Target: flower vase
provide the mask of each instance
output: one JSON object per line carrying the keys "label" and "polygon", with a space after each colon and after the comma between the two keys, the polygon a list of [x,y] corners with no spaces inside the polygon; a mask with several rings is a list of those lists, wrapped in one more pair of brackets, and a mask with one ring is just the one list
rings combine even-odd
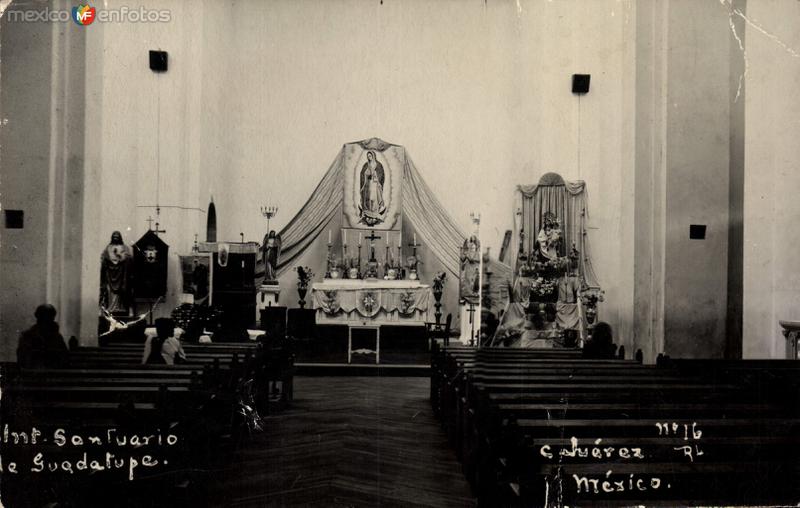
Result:
{"label": "flower vase", "polygon": [[298,303],[301,309],[305,308],[306,301],[305,303],[305,298],[307,294],[307,287],[298,287],[298,293],[300,297],[300,299]]}
{"label": "flower vase", "polygon": [[443,293],[443,288],[434,286],[433,294],[435,301],[434,308],[435,306],[435,321],[437,325],[440,324],[442,314],[441,309],[442,303],[441,305],[441,300]]}

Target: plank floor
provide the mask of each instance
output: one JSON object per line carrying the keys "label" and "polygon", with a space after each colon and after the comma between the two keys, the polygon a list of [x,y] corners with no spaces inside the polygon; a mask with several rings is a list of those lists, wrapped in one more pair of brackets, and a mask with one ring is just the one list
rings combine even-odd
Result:
{"label": "plank floor", "polygon": [[295,399],[291,408],[267,419],[268,432],[255,436],[250,444],[236,454],[230,467],[214,475],[213,485],[209,485],[209,496],[216,506],[258,507],[275,506],[346,507],[468,507],[476,504],[445,435],[431,413],[428,378],[340,377],[298,377],[295,381]]}

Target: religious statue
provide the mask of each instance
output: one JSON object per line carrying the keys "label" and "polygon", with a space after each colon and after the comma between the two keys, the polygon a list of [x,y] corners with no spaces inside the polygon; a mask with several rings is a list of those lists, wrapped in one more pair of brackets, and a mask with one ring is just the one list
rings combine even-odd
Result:
{"label": "religious statue", "polygon": [[110,242],[103,251],[101,257],[100,306],[110,313],[123,314],[129,314],[132,253],[131,248],[124,244],[120,231],[114,231],[111,236]]}
{"label": "religious statue", "polygon": [[557,217],[548,211],[543,218],[543,226],[537,236],[538,250],[538,255],[545,261],[554,261],[558,258],[562,237],[559,221]]}
{"label": "religious statue", "polygon": [[277,269],[281,248],[281,236],[277,234],[273,229],[264,238],[261,249],[262,259],[265,269],[265,283],[276,283],[277,279]]}
{"label": "religious statue", "polygon": [[360,206],[361,222],[371,226],[378,224],[383,221],[381,214],[385,213],[386,208],[383,196],[383,189],[385,181],[385,172],[382,164],[376,158],[375,151],[367,151],[367,162],[363,165],[360,176]]}
{"label": "religious statue", "polygon": [[479,288],[479,280],[480,276],[479,272],[480,260],[480,243],[476,236],[472,236],[466,239],[461,249],[460,262],[461,266],[460,273],[460,299],[473,301],[477,303]]}

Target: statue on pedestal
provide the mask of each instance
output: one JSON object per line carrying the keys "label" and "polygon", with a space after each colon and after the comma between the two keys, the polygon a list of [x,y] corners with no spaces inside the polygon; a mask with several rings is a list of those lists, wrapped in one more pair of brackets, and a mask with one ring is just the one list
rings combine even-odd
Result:
{"label": "statue on pedestal", "polygon": [[262,261],[265,267],[265,275],[264,284],[273,285],[277,284],[277,269],[281,248],[281,236],[272,229],[264,238],[261,250]]}
{"label": "statue on pedestal", "polygon": [[460,260],[460,300],[470,301],[476,304],[478,303],[480,268],[480,242],[476,236],[472,236],[466,239],[461,249]]}
{"label": "statue on pedestal", "polygon": [[110,241],[102,253],[101,258],[100,306],[110,313],[115,314],[128,314],[130,310],[130,304],[132,249],[124,244],[120,231],[113,231]]}

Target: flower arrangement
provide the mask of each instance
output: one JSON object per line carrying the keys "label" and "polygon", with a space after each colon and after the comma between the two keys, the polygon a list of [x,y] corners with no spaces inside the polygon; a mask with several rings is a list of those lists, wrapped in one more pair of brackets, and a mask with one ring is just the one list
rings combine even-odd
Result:
{"label": "flower arrangement", "polygon": [[313,278],[314,274],[309,267],[305,266],[297,266],[295,269],[298,276],[298,280],[297,285],[299,289],[307,289],[310,282]]}
{"label": "flower arrangement", "polygon": [[537,278],[532,280],[530,284],[530,294],[534,296],[540,297],[544,297],[551,296],[554,292],[556,288],[556,281],[551,279],[546,279],[542,277]]}
{"label": "flower arrangement", "polygon": [[442,292],[445,284],[447,275],[445,271],[440,271],[434,276],[433,281],[433,291],[440,293]]}
{"label": "flower arrangement", "polygon": [[604,301],[604,292],[600,288],[594,287],[587,287],[582,289],[581,293],[581,297],[582,303],[586,306],[591,308],[596,307],[597,303]]}

